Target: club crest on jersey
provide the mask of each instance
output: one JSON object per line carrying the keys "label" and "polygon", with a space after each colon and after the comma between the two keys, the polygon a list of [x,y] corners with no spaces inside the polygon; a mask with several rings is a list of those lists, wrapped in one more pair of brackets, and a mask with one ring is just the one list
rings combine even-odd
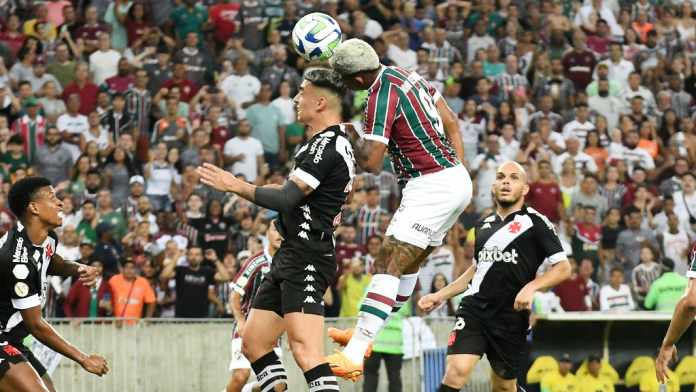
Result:
{"label": "club crest on jersey", "polygon": [[522,225],[519,222],[515,221],[508,226],[508,231],[513,234],[518,234],[521,229]]}
{"label": "club crest on jersey", "polygon": [[486,249],[485,248],[478,252],[477,259],[480,262],[501,262],[517,264],[517,260],[518,254],[516,249],[512,249],[504,252],[496,247]]}

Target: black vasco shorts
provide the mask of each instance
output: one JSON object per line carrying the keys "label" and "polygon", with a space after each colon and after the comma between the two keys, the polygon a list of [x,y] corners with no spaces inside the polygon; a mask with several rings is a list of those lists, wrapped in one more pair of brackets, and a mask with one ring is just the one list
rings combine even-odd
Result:
{"label": "black vasco shorts", "polygon": [[517,378],[524,355],[528,330],[526,323],[521,321],[522,317],[528,316],[528,311],[523,314],[512,311],[503,313],[491,320],[485,320],[479,317],[465,305],[461,304],[455,315],[456,319],[454,327],[450,334],[448,342],[448,355],[463,354],[469,354],[481,356],[485,354],[494,372],[503,379],[513,379]]}
{"label": "black vasco shorts", "polygon": [[11,364],[16,364],[27,361],[42,378],[47,372],[45,368],[41,363],[27,347],[22,344],[12,343],[3,339],[0,334],[0,379],[4,376],[9,369]]}
{"label": "black vasco shorts", "polygon": [[326,290],[335,278],[337,267],[334,253],[301,252],[296,249],[281,247],[273,258],[270,271],[264,278],[253,301],[252,308],[272,311],[282,316],[288,313],[299,312],[324,316],[324,305],[323,296]]}

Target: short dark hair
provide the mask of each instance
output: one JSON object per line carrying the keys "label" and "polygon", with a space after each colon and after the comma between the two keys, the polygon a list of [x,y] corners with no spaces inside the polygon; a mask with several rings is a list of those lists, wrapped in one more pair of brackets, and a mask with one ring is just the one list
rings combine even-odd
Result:
{"label": "short dark hair", "polygon": [[345,93],[345,87],[341,76],[335,71],[329,68],[315,67],[307,70],[303,75],[304,79],[310,82],[314,85],[331,91],[340,97],[343,97]]}
{"label": "short dark hair", "polygon": [[611,274],[613,274],[615,272],[619,272],[623,274],[624,274],[624,269],[621,267],[615,266],[611,268],[610,273]]}
{"label": "short dark hair", "polygon": [[51,181],[44,177],[26,177],[16,182],[11,188],[8,194],[8,202],[10,209],[16,217],[23,218],[29,203],[33,201],[38,191],[44,187],[51,186]]}
{"label": "short dark hair", "polygon": [[19,134],[14,134],[9,138],[8,143],[10,145],[23,145],[24,143],[24,141],[21,135]]}

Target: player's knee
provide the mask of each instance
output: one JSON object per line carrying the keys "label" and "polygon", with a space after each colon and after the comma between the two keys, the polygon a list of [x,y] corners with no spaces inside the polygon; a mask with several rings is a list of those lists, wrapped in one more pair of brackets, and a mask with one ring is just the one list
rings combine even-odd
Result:
{"label": "player's knee", "polygon": [[227,392],[239,392],[246,383],[250,375],[250,370],[246,369],[236,369],[233,373],[229,383],[227,387]]}
{"label": "player's knee", "polygon": [[497,382],[494,380],[492,387],[492,391],[495,392],[517,392],[517,388],[516,381],[514,380],[500,380]]}
{"label": "player's knee", "polygon": [[243,338],[242,343],[241,351],[244,356],[251,362],[253,362],[258,359],[269,350],[265,350],[261,345],[261,342],[256,342],[252,339]]}

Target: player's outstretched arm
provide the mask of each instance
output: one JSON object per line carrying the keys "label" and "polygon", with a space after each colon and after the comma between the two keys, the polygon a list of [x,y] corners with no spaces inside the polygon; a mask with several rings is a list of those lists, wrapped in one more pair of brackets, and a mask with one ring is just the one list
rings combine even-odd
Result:
{"label": "player's outstretched arm", "polygon": [[572,269],[569,261],[566,259],[556,263],[545,273],[525,285],[516,296],[514,306],[515,310],[531,310],[534,293],[539,290],[550,288],[556,286],[570,277]]}
{"label": "player's outstretched arm", "polygon": [[444,130],[447,137],[455,151],[458,159],[465,165],[465,161],[463,143],[459,128],[459,123],[456,115],[447,104],[444,98],[440,98],[436,103],[437,110],[443,120]]}
{"label": "player's outstretched arm", "polygon": [[292,175],[289,180],[281,187],[274,185],[258,186],[246,182],[237,178],[229,172],[210,164],[205,163],[197,169],[199,175],[202,183],[224,192],[231,192],[264,208],[281,212],[285,212],[295,207],[307,196],[314,190],[307,183]]}
{"label": "player's outstretched arm", "polygon": [[418,305],[424,312],[429,312],[437,308],[445,301],[465,291],[473,277],[476,270],[476,265],[472,264],[466,271],[455,280],[440,290],[435,293],[425,295],[418,301]]}
{"label": "player's outstretched arm", "polygon": [[107,361],[102,357],[97,355],[87,355],[71,344],[59,335],[55,330],[42,316],[40,306],[20,310],[24,324],[32,335],[42,343],[51,349],[72,360],[80,364],[88,372],[101,376],[109,372]]}
{"label": "player's outstretched arm", "polygon": [[656,360],[656,371],[657,379],[662,383],[666,382],[667,378],[667,370],[671,361],[676,360],[677,354],[675,345],[693,321],[696,316],[696,278],[691,278],[686,292],[678,302],[674,311],[672,319]]}
{"label": "player's outstretched arm", "polygon": [[96,268],[82,264],[66,260],[64,260],[59,254],[54,254],[52,257],[47,271],[49,275],[68,277],[74,276],[79,274],[80,281],[87,286],[93,285],[98,277],[98,273]]}
{"label": "player's outstretched arm", "polygon": [[364,170],[374,174],[379,174],[383,168],[384,156],[388,146],[384,143],[379,141],[362,138],[353,125],[349,123],[344,123],[342,126],[346,133],[353,147],[355,159],[359,166]]}

